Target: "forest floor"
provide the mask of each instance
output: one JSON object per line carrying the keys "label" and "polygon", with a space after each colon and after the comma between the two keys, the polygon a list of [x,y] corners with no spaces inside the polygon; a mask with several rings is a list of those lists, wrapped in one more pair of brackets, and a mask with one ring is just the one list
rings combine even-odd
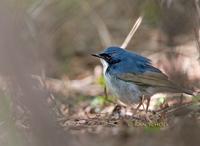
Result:
{"label": "forest floor", "polygon": [[[62,127],[67,131],[78,138],[79,142],[84,143],[84,141],[88,141],[84,144],[92,143],[92,145],[100,145],[104,144],[111,145],[116,145],[116,146],[124,144],[129,145],[141,145],[141,146],[150,144],[155,145],[189,145],[199,145],[199,141],[198,134],[200,130],[200,101],[195,99],[188,101],[187,97],[180,103],[180,99],[173,100],[173,105],[169,105],[170,101],[164,103],[157,109],[153,110],[149,110],[147,113],[142,109],[136,112],[133,108],[116,106],[116,105],[112,103],[106,104],[100,107],[95,107],[91,106],[91,101],[83,102],[79,103],[73,107],[70,107],[66,105],[60,105],[59,116],[58,120]],[[93,137],[91,140],[91,136]]]}
{"label": "forest floor", "polygon": [[[142,129],[148,131],[157,131],[169,129],[175,126],[176,127],[179,122],[177,123],[179,120],[191,118],[196,121],[197,124],[200,125],[200,102],[199,97],[184,96],[182,95],[165,98],[158,98],[162,95],[159,95],[151,101],[151,105],[149,110],[146,114],[145,109],[146,104],[144,103],[138,111],[136,111],[136,105],[131,107],[127,106],[120,106],[115,103],[109,101],[105,101],[104,96],[84,97],[78,97],[78,100],[71,96],[65,100],[54,97],[50,103],[54,106],[54,111],[57,113],[59,122],[63,128],[73,134],[86,133],[101,133],[110,134],[114,135],[119,134],[122,129],[127,128],[130,130],[138,129]],[[71,99],[71,103],[69,102]]]}

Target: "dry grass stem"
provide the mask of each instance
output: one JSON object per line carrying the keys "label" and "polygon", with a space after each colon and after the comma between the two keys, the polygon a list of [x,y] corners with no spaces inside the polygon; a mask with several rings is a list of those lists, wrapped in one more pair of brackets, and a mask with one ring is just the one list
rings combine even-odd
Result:
{"label": "dry grass stem", "polygon": [[128,45],[131,39],[139,27],[143,19],[143,16],[140,16],[136,21],[134,25],[128,35],[125,40],[121,46],[121,48],[126,49],[126,48]]}

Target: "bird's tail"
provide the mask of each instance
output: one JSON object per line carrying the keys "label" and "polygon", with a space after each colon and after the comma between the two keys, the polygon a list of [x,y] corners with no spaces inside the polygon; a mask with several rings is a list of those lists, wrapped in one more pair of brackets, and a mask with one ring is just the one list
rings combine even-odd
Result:
{"label": "bird's tail", "polygon": [[187,89],[183,87],[181,87],[177,85],[176,84],[171,82],[171,88],[177,91],[177,92],[184,93],[190,95],[194,95],[194,91],[189,89]]}
{"label": "bird's tail", "polygon": [[185,93],[189,95],[194,95],[194,91],[187,89],[182,89],[183,91],[183,93]]}

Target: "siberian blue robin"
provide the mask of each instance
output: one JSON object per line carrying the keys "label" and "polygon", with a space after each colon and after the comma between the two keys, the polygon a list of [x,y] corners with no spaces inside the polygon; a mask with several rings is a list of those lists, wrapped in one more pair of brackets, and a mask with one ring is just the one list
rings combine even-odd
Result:
{"label": "siberian blue robin", "polygon": [[157,68],[152,65],[151,60],[147,58],[133,52],[125,50],[121,48],[117,47],[110,47],[106,49],[101,53],[97,54],[91,54],[94,56],[100,58],[102,65],[103,63],[103,68],[106,85],[111,92],[123,102],[127,104],[139,103],[137,109],[142,105],[142,98],[147,99],[147,104],[146,111],[147,113],[148,109],[151,97],[153,95],[156,93],[168,92],[177,93],[181,93],[192,94],[191,91],[180,87],[168,79],[168,77],[161,71]]}

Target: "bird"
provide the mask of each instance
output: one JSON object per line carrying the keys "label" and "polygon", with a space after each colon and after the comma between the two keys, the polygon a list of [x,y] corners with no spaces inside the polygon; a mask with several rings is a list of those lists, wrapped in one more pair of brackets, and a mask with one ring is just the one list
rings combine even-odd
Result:
{"label": "bird", "polygon": [[99,58],[103,66],[103,72],[106,84],[106,86],[111,93],[119,99],[119,100],[127,105],[131,105],[137,103],[138,103],[137,110],[143,103],[143,99],[147,100],[146,112],[147,113],[150,102],[152,96],[157,93],[163,93],[167,92],[176,93],[185,93],[191,95],[193,95],[192,91],[185,89],[181,87],[169,80],[168,76],[159,69],[152,65],[152,61],[149,59],[132,51],[129,51],[116,46],[112,46],[107,48],[102,52],[97,54],[90,54],[93,56]]}

